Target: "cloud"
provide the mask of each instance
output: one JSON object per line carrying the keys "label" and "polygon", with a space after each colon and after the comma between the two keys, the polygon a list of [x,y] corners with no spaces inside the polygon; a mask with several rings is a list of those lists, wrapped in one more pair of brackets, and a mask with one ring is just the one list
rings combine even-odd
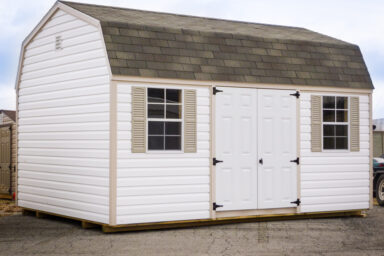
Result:
{"label": "cloud", "polygon": [[15,104],[13,103],[14,97],[10,99],[5,99],[6,95],[13,95],[10,91],[13,91],[17,70],[21,45],[23,40],[37,24],[44,14],[55,1],[33,1],[21,0],[19,1],[0,1],[0,8],[1,12],[0,19],[0,100],[0,104],[1,108],[14,108]]}

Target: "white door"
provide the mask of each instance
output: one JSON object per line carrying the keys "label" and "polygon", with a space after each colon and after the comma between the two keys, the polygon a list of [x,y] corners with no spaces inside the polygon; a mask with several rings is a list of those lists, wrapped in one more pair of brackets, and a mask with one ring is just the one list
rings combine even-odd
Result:
{"label": "white door", "polygon": [[216,102],[215,127],[215,155],[217,160],[224,161],[216,164],[216,204],[224,206],[216,209],[218,211],[296,207],[296,205],[290,202],[297,200],[297,164],[291,161],[297,158],[296,129],[296,97],[289,95],[296,92],[285,90],[264,90],[226,87],[217,89],[224,91],[216,94],[215,98]]}
{"label": "white door", "polygon": [[224,91],[215,95],[216,105],[215,135],[216,147],[216,158],[224,162],[216,164],[216,203],[224,206],[216,209],[217,211],[255,209],[257,208],[257,90],[253,89],[233,88],[217,88]]}
{"label": "white door", "polygon": [[259,163],[258,174],[258,208],[263,209],[272,208],[295,207],[298,205],[290,203],[297,199],[297,164],[291,161],[297,159],[296,120],[296,97],[289,95],[295,93],[294,91],[280,90],[258,90],[258,145],[259,159],[262,159],[262,163]]}

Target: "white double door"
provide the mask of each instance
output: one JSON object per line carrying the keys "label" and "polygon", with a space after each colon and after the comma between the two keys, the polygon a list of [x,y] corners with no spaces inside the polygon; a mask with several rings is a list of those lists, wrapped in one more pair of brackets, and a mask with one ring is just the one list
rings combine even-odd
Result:
{"label": "white double door", "polygon": [[296,91],[281,90],[235,88],[224,87],[219,89],[223,91],[215,95],[215,155],[217,160],[224,161],[216,164],[216,203],[223,206],[216,210],[218,211],[298,207],[290,202],[297,200],[297,164],[291,161],[297,159],[296,120],[296,97],[291,95]]}

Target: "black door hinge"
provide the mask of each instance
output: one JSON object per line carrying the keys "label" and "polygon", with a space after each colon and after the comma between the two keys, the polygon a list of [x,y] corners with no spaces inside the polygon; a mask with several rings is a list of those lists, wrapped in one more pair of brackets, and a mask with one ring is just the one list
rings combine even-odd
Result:
{"label": "black door hinge", "polygon": [[291,160],[290,162],[295,162],[298,166],[300,163],[300,159],[298,156],[295,160]]}
{"label": "black door hinge", "polygon": [[216,210],[218,208],[223,207],[223,205],[219,205],[215,203],[217,202],[214,202],[213,205],[213,210]]}
{"label": "black door hinge", "polygon": [[222,160],[218,160],[215,158],[213,158],[213,165],[217,165],[215,164],[223,162]]}
{"label": "black door hinge", "polygon": [[291,204],[297,204],[298,207],[301,203],[301,200],[299,198],[295,201],[291,202]]}
{"label": "black door hinge", "polygon": [[296,93],[292,94],[289,95],[294,96],[297,98],[301,97],[300,96],[300,92],[299,91],[296,91]]}
{"label": "black door hinge", "polygon": [[215,87],[213,87],[213,95],[216,95],[216,93],[221,92],[223,92],[223,90],[220,90]]}

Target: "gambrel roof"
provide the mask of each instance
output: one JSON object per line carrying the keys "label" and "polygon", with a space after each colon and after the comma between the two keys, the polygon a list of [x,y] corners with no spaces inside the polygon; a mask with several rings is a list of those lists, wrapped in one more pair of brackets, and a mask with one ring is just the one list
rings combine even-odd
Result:
{"label": "gambrel roof", "polygon": [[373,85],[362,55],[358,46],[302,28],[270,25],[215,19],[146,11],[68,2],[60,2],[100,21],[111,68],[112,74],[161,78],[173,78],[212,81],[229,81],[340,87],[369,89],[373,89]]}

